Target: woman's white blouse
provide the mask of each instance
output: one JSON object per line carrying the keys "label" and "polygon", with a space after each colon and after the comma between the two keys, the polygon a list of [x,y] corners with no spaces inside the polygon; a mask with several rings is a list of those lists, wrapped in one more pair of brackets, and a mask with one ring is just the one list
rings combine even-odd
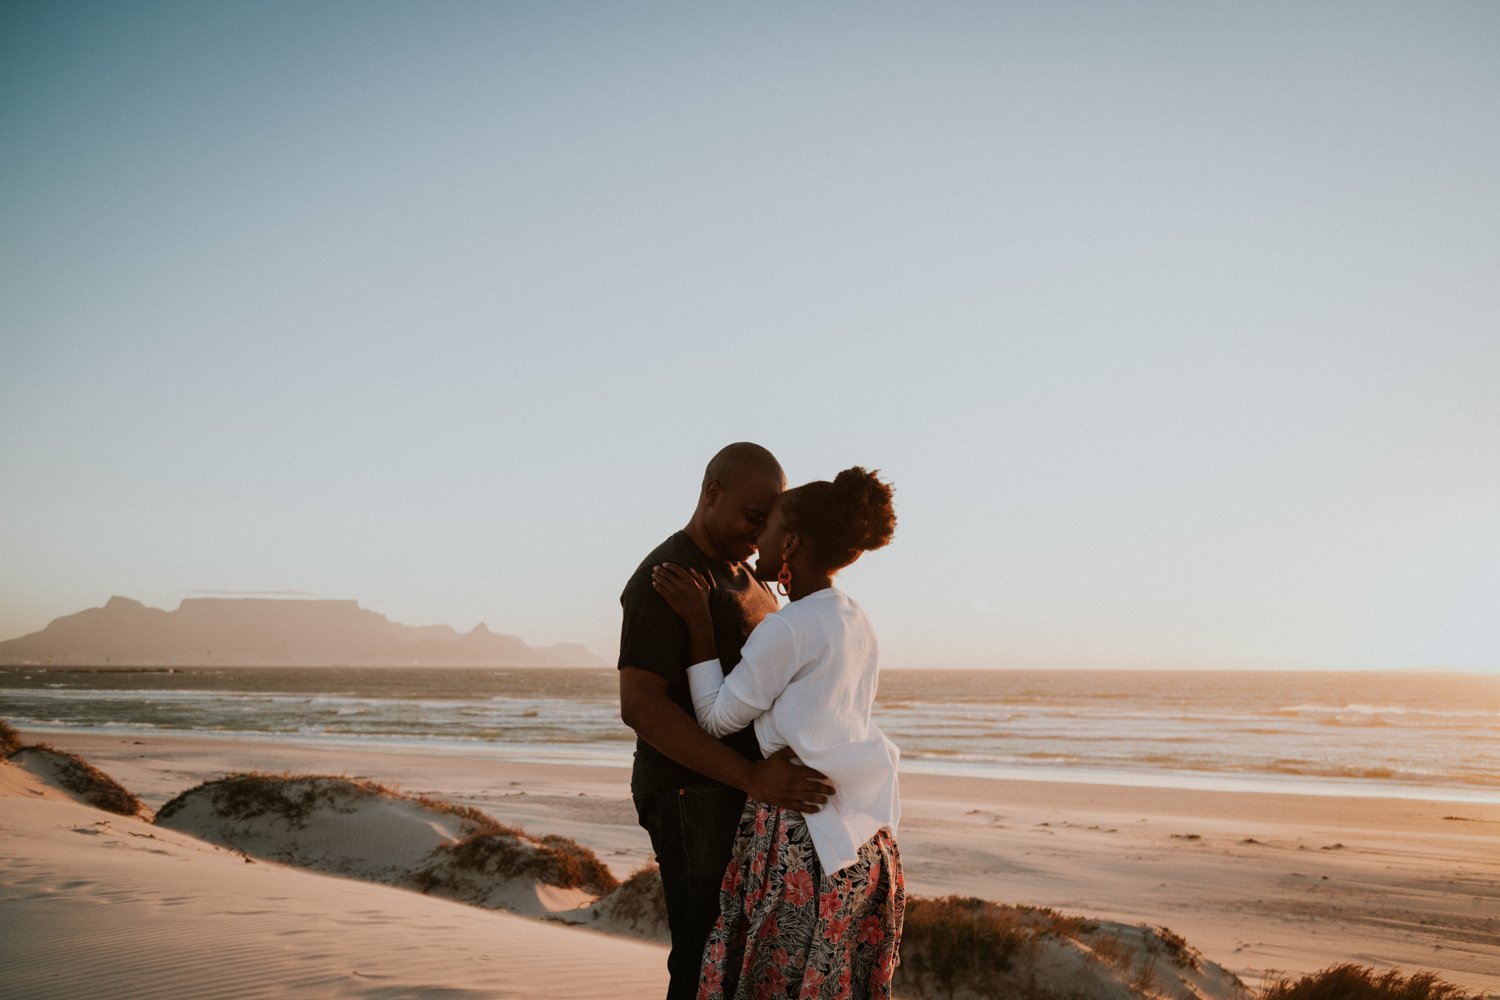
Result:
{"label": "woman's white blouse", "polygon": [[856,861],[860,847],[883,827],[895,834],[899,819],[898,750],[870,719],[878,681],[878,646],[866,616],[857,604],[836,588],[826,588],[798,600],[767,617],[755,628],[743,647],[741,661],[726,678],[717,659],[696,664],[687,671],[695,709],[701,725],[713,736],[723,736],[752,723],[764,755],[789,746],[798,760],[826,774],[837,791],[819,811],[804,816],[823,871],[830,874]]}

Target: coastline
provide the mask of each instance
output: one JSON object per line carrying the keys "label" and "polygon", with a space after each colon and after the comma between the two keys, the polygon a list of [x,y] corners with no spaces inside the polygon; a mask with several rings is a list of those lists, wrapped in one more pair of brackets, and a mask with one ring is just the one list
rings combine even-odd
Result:
{"label": "coastline", "polygon": [[[1146,787],[925,774],[904,771],[901,846],[910,893],[926,896],[955,894],[1055,908],[1065,913],[1167,926],[1254,986],[1266,975],[1307,973],[1343,961],[1432,971],[1466,989],[1500,993],[1500,804],[1407,799]],[[625,766],[535,763],[443,748],[329,745],[315,742],[149,734],[63,733],[28,733],[87,758],[154,807],[202,781],[235,771],[349,774],[470,805],[536,834],[561,834],[590,847],[622,879],[650,861],[649,842],[636,823]]]}

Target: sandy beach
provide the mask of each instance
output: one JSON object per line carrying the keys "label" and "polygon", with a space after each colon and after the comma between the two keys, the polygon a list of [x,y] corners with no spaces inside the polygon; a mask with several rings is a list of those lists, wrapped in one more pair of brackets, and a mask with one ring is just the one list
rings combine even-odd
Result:
{"label": "sandy beach", "polygon": [[[924,896],[959,894],[1056,908],[1064,913],[1167,926],[1253,987],[1270,973],[1307,973],[1342,961],[1433,972],[1468,989],[1500,995],[1500,805],[1008,781],[907,774],[901,842],[909,893]],[[7,767],[0,845],[0,907],[6,930],[0,952],[10,996],[193,995],[490,996],[651,997],[662,991],[664,947],[422,896],[408,891],[261,863],[138,820],[104,816]],[[91,761],[154,808],[202,781],[239,771],[348,774],[468,805],[535,834],[560,834],[594,850],[621,879],[651,861],[648,840],[636,823],[624,768],[527,764],[492,754],[353,748],[278,740],[28,733]]]}

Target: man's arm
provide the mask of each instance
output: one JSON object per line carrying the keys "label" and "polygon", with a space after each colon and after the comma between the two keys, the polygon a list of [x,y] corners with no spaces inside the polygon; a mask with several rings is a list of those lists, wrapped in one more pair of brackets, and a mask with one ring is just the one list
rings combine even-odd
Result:
{"label": "man's arm", "polygon": [[823,773],[789,761],[790,751],[783,750],[762,761],[753,763],[709,735],[667,695],[667,679],[650,671],[624,666],[619,669],[622,720],[647,742],[672,760],[768,803],[806,813],[815,813],[834,791]]}

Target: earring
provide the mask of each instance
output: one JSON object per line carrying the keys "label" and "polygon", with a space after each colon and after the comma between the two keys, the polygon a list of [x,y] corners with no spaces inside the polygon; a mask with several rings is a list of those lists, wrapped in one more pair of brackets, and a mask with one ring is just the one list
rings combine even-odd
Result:
{"label": "earring", "polygon": [[792,573],[788,563],[784,558],[783,563],[777,577],[777,591],[782,596],[789,596],[789,590],[792,580]]}

